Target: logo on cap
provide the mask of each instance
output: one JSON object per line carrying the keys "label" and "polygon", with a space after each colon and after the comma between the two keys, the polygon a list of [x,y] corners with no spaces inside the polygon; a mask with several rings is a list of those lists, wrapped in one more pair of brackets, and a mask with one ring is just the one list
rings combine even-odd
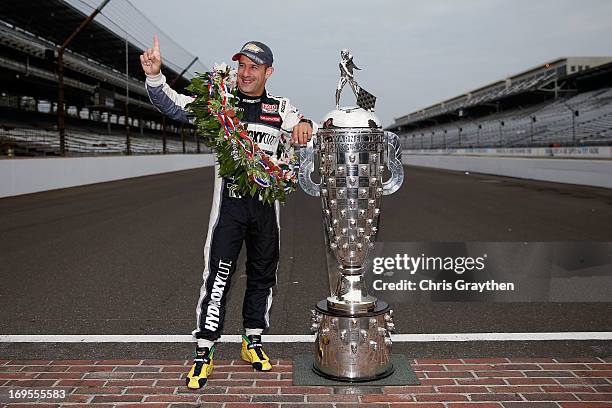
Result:
{"label": "logo on cap", "polygon": [[248,44],[245,44],[242,50],[243,51],[250,51],[256,53],[264,52],[263,49],[262,49],[255,44],[251,43],[246,43]]}

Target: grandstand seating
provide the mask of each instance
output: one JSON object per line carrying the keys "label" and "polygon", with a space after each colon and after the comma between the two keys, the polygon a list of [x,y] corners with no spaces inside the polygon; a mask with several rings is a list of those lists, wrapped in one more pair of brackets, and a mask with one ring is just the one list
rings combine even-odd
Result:
{"label": "grandstand seating", "polygon": [[476,121],[462,120],[447,124],[428,127],[399,134],[403,147],[410,149],[485,147],[518,147],[531,146],[612,144],[612,88],[605,88],[563,97],[526,108],[519,108],[482,117]]}
{"label": "grandstand seating", "polygon": [[[34,114],[30,112],[21,115],[17,112],[8,112],[0,110],[0,145],[11,147],[12,155],[39,156],[57,155],[59,151],[59,136],[56,128],[57,120],[55,116],[50,114]],[[126,139],[124,126],[113,124],[109,134],[105,123],[83,120],[74,120],[69,122],[66,131],[66,150],[68,155],[90,155],[121,154],[126,152]],[[139,128],[132,128],[131,134],[131,154],[158,154],[163,152],[161,132],[146,129],[141,136]],[[166,146],[166,153],[183,153],[183,145],[179,136],[172,134],[168,134]],[[185,153],[197,153],[197,144],[192,135],[185,133]],[[199,151],[204,152],[211,151],[202,143]]]}
{"label": "grandstand seating", "polygon": [[[130,154],[193,153],[211,151],[203,144],[196,143],[193,126],[183,124],[162,116],[151,104],[145,89],[144,76],[138,55],[149,46],[155,32],[164,44],[163,72],[174,88],[183,93],[196,72],[207,72],[209,67],[157,27],[139,10],[127,0],[117,0],[101,6],[100,2],[85,0],[47,0],[32,7],[31,2],[13,2],[2,9],[0,20],[0,122],[0,156],[24,156],[125,154],[127,150],[126,139],[126,122],[131,124],[129,130]],[[59,119],[65,119],[65,145],[60,148]],[[58,116],[58,106],[61,102],[65,109],[65,116]],[[60,60],[62,69],[62,86],[58,85]]]}

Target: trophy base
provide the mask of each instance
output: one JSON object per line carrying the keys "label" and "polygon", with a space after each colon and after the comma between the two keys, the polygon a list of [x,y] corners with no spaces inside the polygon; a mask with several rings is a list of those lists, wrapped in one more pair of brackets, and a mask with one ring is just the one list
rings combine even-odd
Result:
{"label": "trophy base", "polygon": [[372,381],[389,376],[395,371],[391,359],[391,340],[389,332],[393,325],[389,305],[383,301],[377,301],[373,309],[352,314],[338,314],[336,310],[329,307],[327,300],[321,300],[313,312],[313,327],[316,331],[315,352],[313,367],[313,371],[321,376],[339,381],[356,382]]}

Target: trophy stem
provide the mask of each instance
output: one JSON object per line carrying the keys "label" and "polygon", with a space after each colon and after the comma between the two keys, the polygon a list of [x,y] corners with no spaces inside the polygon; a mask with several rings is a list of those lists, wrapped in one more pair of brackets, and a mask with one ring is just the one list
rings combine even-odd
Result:
{"label": "trophy stem", "polygon": [[343,275],[339,277],[333,295],[327,298],[327,302],[330,309],[343,313],[354,315],[369,312],[375,309],[377,298],[368,294],[367,288],[362,273],[355,275]]}

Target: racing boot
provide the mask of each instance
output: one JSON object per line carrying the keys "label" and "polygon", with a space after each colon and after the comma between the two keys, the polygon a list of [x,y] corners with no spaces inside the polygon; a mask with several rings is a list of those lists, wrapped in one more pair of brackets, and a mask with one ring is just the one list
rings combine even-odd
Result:
{"label": "racing boot", "polygon": [[269,358],[263,350],[261,342],[261,335],[249,335],[251,336],[242,335],[242,341],[241,358],[245,361],[251,363],[254,368],[259,371],[268,371],[272,369]]}
{"label": "racing boot", "polygon": [[209,375],[213,372],[213,356],[215,349],[213,345],[210,349],[207,347],[196,347],[194,363],[186,378],[186,384],[189,389],[198,389],[205,386]]}

